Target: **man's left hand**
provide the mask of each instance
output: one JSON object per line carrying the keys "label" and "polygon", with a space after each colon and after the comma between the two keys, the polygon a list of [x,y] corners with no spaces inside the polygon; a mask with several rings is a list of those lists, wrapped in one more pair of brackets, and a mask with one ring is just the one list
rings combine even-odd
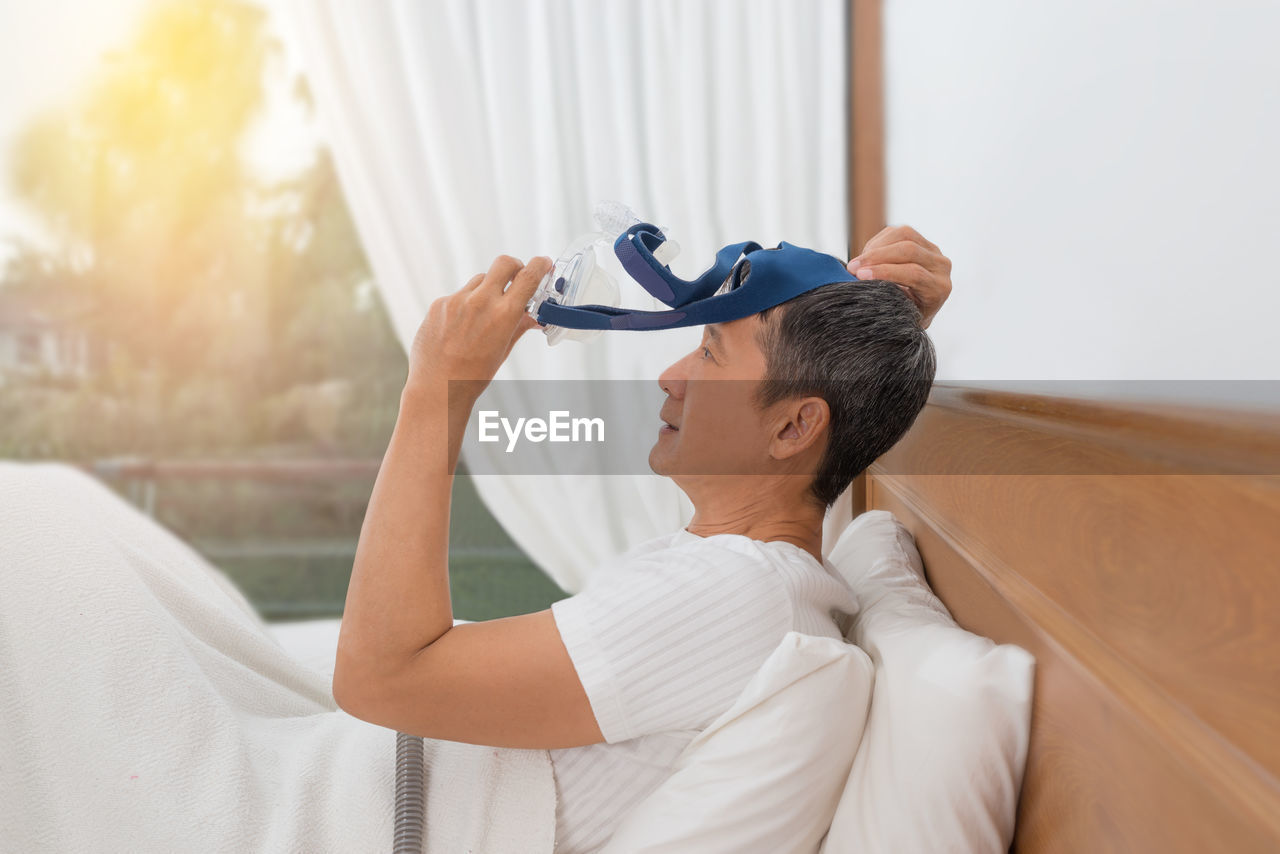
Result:
{"label": "man's left hand", "polygon": [[916,303],[922,314],[922,327],[926,329],[951,292],[951,262],[937,247],[909,226],[885,227],[869,240],[858,255],[847,264],[848,271],[862,280],[876,279],[894,282]]}

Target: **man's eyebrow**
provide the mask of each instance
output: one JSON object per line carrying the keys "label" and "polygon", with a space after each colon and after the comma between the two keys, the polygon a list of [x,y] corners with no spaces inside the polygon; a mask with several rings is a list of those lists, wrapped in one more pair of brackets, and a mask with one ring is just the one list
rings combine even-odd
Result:
{"label": "man's eyebrow", "polygon": [[716,324],[706,324],[705,329],[710,339],[718,345],[722,346],[722,340],[720,332]]}

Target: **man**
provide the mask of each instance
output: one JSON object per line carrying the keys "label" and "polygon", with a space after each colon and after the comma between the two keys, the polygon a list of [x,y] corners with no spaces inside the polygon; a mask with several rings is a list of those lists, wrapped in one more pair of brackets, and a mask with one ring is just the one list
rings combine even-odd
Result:
{"label": "man", "polygon": [[[901,437],[923,406],[934,374],[934,351],[924,330],[950,292],[950,261],[911,228],[883,229],[848,266],[861,281],[824,285],[757,315],[705,327],[701,346],[662,373],[663,425],[649,459],[654,471],[671,476],[695,504],[688,528],[643,544],[595,575],[585,590],[538,613],[453,626],[447,571],[447,535],[452,472],[475,397],[493,376],[521,334],[537,326],[523,308],[552,262],[538,257],[527,265],[503,255],[456,293],[433,303],[414,341],[400,414],[372,494],[359,542],[340,635],[333,685],[335,700],[350,714],[394,730],[464,743],[550,750],[559,794],[557,851],[589,851],[605,841],[621,814],[664,780],[683,746],[728,707],[788,630],[839,637],[838,614],[853,612],[851,593],[821,561],[823,513],[857,474]],[[471,380],[473,394],[450,393],[450,380]]]}

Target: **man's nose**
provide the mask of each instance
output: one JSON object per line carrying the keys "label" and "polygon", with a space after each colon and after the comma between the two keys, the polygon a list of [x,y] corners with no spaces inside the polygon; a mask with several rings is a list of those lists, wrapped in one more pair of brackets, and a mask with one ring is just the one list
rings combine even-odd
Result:
{"label": "man's nose", "polygon": [[668,395],[677,399],[683,399],[687,376],[687,372],[685,364],[690,356],[686,356],[666,368],[659,377],[658,384]]}

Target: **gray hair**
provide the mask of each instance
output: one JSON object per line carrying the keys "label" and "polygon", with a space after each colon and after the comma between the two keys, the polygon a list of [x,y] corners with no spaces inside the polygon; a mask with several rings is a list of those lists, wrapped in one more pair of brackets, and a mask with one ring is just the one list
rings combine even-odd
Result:
{"label": "gray hair", "polygon": [[762,408],[792,397],[817,396],[825,400],[831,413],[827,444],[810,488],[813,498],[829,508],[853,480],[906,433],[926,403],[936,370],[936,352],[921,324],[921,313],[912,300],[890,281],[872,280],[826,284],[760,313],[761,328],[757,339],[766,360],[765,377],[757,391],[757,404]]}

